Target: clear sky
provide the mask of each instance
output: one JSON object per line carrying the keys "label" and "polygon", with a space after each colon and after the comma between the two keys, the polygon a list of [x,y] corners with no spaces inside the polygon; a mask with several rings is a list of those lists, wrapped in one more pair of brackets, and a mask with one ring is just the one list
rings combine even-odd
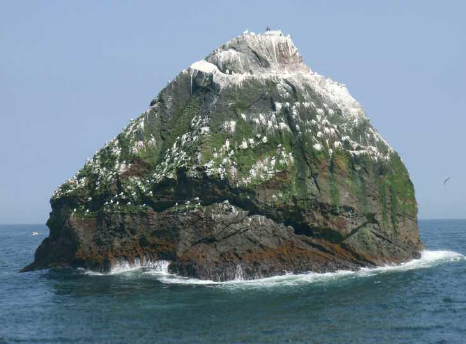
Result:
{"label": "clear sky", "polygon": [[[291,35],[296,46],[312,70],[347,85],[352,95],[362,104],[375,127],[399,153],[408,167],[415,186],[421,218],[466,218],[466,115],[464,107],[466,100],[466,1],[357,1],[113,1],[0,1],[0,223],[45,223],[50,210],[49,199],[55,189],[74,174],[94,152],[119,133],[127,123],[148,108],[150,101],[166,83],[193,62],[202,59],[212,50],[246,30],[261,32],[269,25]],[[444,187],[443,180],[452,177]]]}

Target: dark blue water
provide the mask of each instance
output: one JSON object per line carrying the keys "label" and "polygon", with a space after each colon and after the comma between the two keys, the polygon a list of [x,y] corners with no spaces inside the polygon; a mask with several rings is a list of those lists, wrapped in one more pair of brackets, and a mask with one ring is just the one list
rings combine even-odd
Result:
{"label": "dark blue water", "polygon": [[[124,272],[124,268],[111,275],[93,275],[83,271],[63,270],[19,274],[18,270],[32,261],[34,250],[49,232],[44,225],[0,226],[0,343],[280,343],[466,343],[466,259],[461,255],[466,255],[466,221],[449,220],[445,221],[421,221],[421,236],[429,249],[422,259],[397,267],[319,275],[314,274],[266,279],[252,282],[237,281],[218,284],[175,277],[149,268]],[[40,233],[36,236],[32,235],[33,230]]]}

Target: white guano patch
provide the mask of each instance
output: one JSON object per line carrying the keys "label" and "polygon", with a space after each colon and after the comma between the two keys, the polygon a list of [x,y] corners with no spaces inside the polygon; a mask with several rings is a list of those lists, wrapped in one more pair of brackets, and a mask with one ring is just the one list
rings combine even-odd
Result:
{"label": "white guano patch", "polygon": [[204,60],[201,60],[194,63],[190,66],[190,68],[201,71],[207,73],[215,73],[219,72],[219,70],[217,66],[211,63]]}
{"label": "white guano patch", "polygon": [[236,130],[236,121],[228,121],[223,123],[222,127],[224,131],[230,133],[234,133]]}

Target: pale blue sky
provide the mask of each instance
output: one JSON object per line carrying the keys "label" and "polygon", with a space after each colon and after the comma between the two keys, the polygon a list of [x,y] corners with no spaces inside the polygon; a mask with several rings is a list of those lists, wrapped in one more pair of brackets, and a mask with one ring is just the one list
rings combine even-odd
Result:
{"label": "pale blue sky", "polygon": [[[104,142],[116,136],[129,120],[147,109],[150,101],[168,81],[193,62],[201,59],[218,46],[247,29],[261,33],[267,25],[291,34],[297,48],[314,71],[346,84],[352,94],[365,108],[368,116],[379,132],[402,156],[411,174],[419,204],[421,218],[466,218],[466,157],[464,135],[466,124],[464,105],[466,101],[466,1],[229,1],[14,1],[0,1],[0,162],[0,223],[45,223],[50,210],[49,199],[55,188],[73,175]],[[452,178],[444,187],[443,180],[448,177]]]}

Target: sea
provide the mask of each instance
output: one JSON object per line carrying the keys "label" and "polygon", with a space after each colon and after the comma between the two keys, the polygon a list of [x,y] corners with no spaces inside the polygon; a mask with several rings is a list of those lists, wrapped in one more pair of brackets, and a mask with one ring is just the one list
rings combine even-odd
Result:
{"label": "sea", "polygon": [[84,270],[60,269],[23,273],[19,273],[20,269],[32,261],[35,249],[49,233],[45,225],[0,225],[0,343],[242,343],[346,343],[466,343],[466,220],[422,220],[420,224],[421,236],[427,248],[420,258],[401,265],[321,274],[312,273],[282,276],[249,281],[239,279],[222,283],[180,277],[168,273],[166,264],[162,262],[153,266],[121,265],[108,274],[99,274]]}

